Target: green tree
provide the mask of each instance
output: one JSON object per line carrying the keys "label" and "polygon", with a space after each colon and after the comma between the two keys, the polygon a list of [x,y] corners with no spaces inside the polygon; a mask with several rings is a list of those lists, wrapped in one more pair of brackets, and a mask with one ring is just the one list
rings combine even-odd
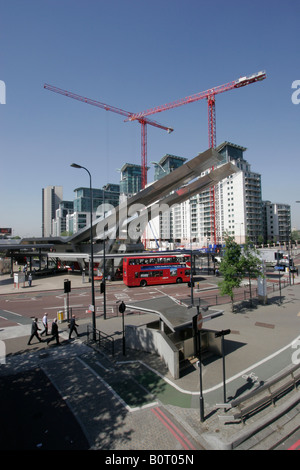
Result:
{"label": "green tree", "polygon": [[73,235],[73,232],[71,231],[63,231],[62,233],[61,231],[61,236],[69,236]]}
{"label": "green tree", "polygon": [[299,242],[300,240],[300,230],[295,230],[291,232],[291,242],[294,243],[297,241]]}
{"label": "green tree", "polygon": [[241,246],[236,243],[232,237],[228,236],[225,240],[225,252],[220,265],[220,271],[223,277],[223,278],[218,284],[221,295],[229,295],[231,300],[232,312],[234,311],[234,289],[240,287],[242,279],[243,266],[242,268],[241,263]]}
{"label": "green tree", "polygon": [[248,240],[244,246],[244,250],[240,258],[240,267],[243,273],[247,273],[249,281],[250,298],[250,302],[252,305],[252,298],[251,279],[256,278],[260,276],[263,276],[262,271],[262,262],[258,255],[258,251],[248,243],[250,242]]}
{"label": "green tree", "polygon": [[264,243],[264,237],[261,235],[259,235],[258,238],[258,243],[259,245],[263,245]]}

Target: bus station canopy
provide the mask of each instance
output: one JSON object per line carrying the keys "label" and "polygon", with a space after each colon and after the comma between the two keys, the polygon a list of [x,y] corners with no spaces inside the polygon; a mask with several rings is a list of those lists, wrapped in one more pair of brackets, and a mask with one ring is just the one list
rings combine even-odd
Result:
{"label": "bus station canopy", "polygon": [[[162,178],[154,182],[116,207],[112,213],[95,219],[92,224],[92,236],[95,241],[105,239],[104,235],[108,235],[112,240],[127,232],[127,226],[136,215],[131,215],[134,208],[141,204],[148,211],[147,218],[151,216],[149,208],[158,203],[164,206],[182,203],[194,195],[202,192],[213,186],[226,177],[237,172],[238,168],[230,162],[224,163],[223,156],[213,149],[207,149]],[[24,239],[17,243],[6,244],[0,242],[0,248],[11,256],[10,250],[24,252],[30,249],[34,252],[38,249],[52,251],[52,257],[57,256],[59,252],[63,251],[76,253],[76,259],[81,246],[91,239],[91,229],[89,225],[68,237],[50,237],[34,239]],[[105,227],[110,227],[115,236],[110,236]],[[127,236],[119,238],[127,240]]]}
{"label": "bus station canopy", "polygon": [[[159,202],[171,204],[183,202],[193,195],[204,191],[228,176],[238,171],[237,167],[230,162],[224,164],[223,156],[214,150],[210,148],[195,157],[162,178],[154,182],[116,207],[113,214],[95,220],[92,225],[93,239],[101,238],[106,226],[111,226],[118,220],[117,234],[121,229],[123,224],[129,222],[128,216],[131,207],[141,204],[147,208],[153,204]],[[86,241],[90,238],[90,227],[87,226],[69,238],[70,243],[79,243]],[[171,191],[175,191],[175,195],[170,195]],[[210,172],[205,174],[209,169],[213,169]],[[190,183],[196,178],[196,182]]]}

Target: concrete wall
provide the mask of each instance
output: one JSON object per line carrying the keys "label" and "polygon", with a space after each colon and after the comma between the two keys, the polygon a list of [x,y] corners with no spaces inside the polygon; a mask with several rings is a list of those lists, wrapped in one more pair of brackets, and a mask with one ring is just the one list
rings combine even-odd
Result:
{"label": "concrete wall", "polygon": [[[179,344],[185,359],[194,355],[194,338],[187,338],[176,345],[174,343],[163,331],[150,326],[151,324],[147,325],[138,326],[132,325],[125,325],[126,347],[137,350],[159,355],[163,360],[167,366],[169,371],[174,379],[178,379],[180,377],[179,354]],[[221,356],[222,352],[221,337],[215,338],[215,331],[203,330],[201,335],[202,339],[202,348],[213,353],[214,355]],[[155,321],[152,326],[158,323]]]}
{"label": "concrete wall", "polygon": [[166,364],[170,372],[174,379],[179,378],[179,351],[163,331],[149,328],[145,325],[141,326],[125,325],[126,347],[151,353],[156,353],[161,357]]}

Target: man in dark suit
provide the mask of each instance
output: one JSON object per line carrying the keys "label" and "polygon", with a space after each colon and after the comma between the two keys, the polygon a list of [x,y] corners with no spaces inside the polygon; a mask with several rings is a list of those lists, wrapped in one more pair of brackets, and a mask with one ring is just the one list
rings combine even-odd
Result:
{"label": "man in dark suit", "polygon": [[28,344],[29,345],[31,344],[31,340],[32,340],[35,335],[39,341],[39,342],[43,342],[42,341],[38,333],[38,330],[40,330],[37,323],[38,319],[36,318],[35,318],[32,323],[31,331],[31,335],[29,339]]}
{"label": "man in dark suit", "polygon": [[78,338],[79,335],[77,331],[77,328],[76,327],[78,326],[75,321],[75,316],[73,315],[70,321],[69,329],[70,327],[69,335],[69,339],[71,339],[71,335],[74,330]]}
{"label": "man in dark suit", "polygon": [[59,344],[60,344],[59,340],[58,327],[57,323],[57,319],[54,319],[53,324],[52,322],[51,333],[52,337],[47,340],[47,344],[49,344],[52,340],[56,339],[56,343]]}

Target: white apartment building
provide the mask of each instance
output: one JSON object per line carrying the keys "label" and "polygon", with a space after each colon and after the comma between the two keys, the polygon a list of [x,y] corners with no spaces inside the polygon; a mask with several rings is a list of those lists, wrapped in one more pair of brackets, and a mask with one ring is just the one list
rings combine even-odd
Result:
{"label": "white apartment building", "polygon": [[[216,228],[216,241],[218,245],[224,243],[226,233],[233,237],[237,243],[244,243],[246,238],[247,228],[247,193],[246,188],[248,181],[243,170],[237,173],[228,177],[215,186],[215,217],[212,212],[213,208],[211,194],[209,190],[195,196],[172,210],[173,228],[173,233],[174,241],[188,247],[199,248],[205,246],[214,245],[215,239],[211,229],[215,222]],[[255,219],[259,218],[259,214],[255,214]],[[249,218],[251,223],[254,213]],[[164,238],[164,233],[162,232],[162,238]]]}
{"label": "white apartment building", "polygon": [[63,201],[59,203],[59,206],[55,213],[55,217],[52,221],[52,236],[61,236],[61,235],[66,233],[70,233],[67,229],[67,223],[66,219],[68,215],[73,213],[73,201]]}
{"label": "white apartment building", "polygon": [[[166,246],[171,242],[187,247],[200,248],[205,246],[214,245],[215,240],[214,231],[214,223],[216,232],[216,244],[223,244],[226,234],[232,236],[237,243],[244,243],[247,237],[256,244],[263,231],[261,180],[261,175],[251,171],[251,165],[242,157],[247,148],[228,142],[224,142],[215,149],[224,157],[223,163],[230,162],[234,163],[241,171],[226,178],[215,186],[214,203],[212,205],[212,192],[208,190],[193,197],[189,200],[171,209],[170,213],[166,213],[156,218],[151,221],[151,230],[147,229],[145,233],[146,242],[150,248],[155,248],[153,233],[159,244]],[[160,172],[160,177],[169,172],[165,169],[171,166],[175,167],[174,160],[180,158],[180,165],[185,160],[180,157],[168,155],[161,159],[158,165],[165,170]],[[172,165],[168,164],[168,160],[172,160]]]}
{"label": "white apartment building", "polygon": [[285,204],[281,203],[273,203],[270,201],[263,201],[263,209],[264,231],[264,238],[265,242],[269,243],[286,242],[289,240],[291,232],[291,210],[290,205]]}
{"label": "white apartment building", "polygon": [[238,145],[227,142],[225,142],[216,148],[219,153],[224,156],[224,163],[230,161],[236,165],[241,171],[234,175],[232,175],[218,184],[216,190],[218,196],[217,209],[217,231],[220,242],[224,242],[224,235],[227,233],[235,238],[236,243],[244,243],[247,237],[250,241],[257,243],[263,232],[262,200],[261,175],[251,171],[251,165],[244,159],[243,154],[247,149]]}
{"label": "white apartment building", "polygon": [[[76,211],[71,213],[67,214],[66,219],[66,229],[68,233],[74,234],[76,233],[85,227],[90,224],[90,212],[82,212]],[[93,211],[93,221],[95,218],[95,214]]]}

